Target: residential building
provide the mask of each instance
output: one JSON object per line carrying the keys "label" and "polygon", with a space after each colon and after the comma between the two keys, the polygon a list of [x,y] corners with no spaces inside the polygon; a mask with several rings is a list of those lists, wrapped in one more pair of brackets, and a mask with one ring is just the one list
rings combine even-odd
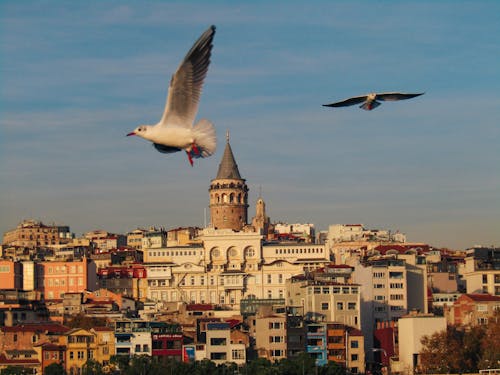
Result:
{"label": "residential building", "polygon": [[319,276],[325,273],[319,273],[317,274],[310,274],[295,276],[286,281],[287,289],[286,304],[292,306],[302,306],[304,310],[304,315],[306,319],[318,322],[336,322],[355,327],[360,329],[361,323],[360,314],[361,310],[360,285],[358,284],[339,283],[334,281],[327,281]]}
{"label": "residential building", "polygon": [[40,221],[30,219],[22,221],[15,229],[5,232],[3,238],[2,244],[10,246],[19,246],[29,248],[48,247],[65,243],[71,240],[68,235],[70,231],[68,226],[45,225]]}
{"label": "residential building", "polygon": [[239,365],[242,365],[246,363],[246,349],[244,344],[237,343],[231,344],[231,332],[229,323],[221,322],[212,322],[207,323],[206,340],[206,358],[218,365],[228,362],[233,362]]}
{"label": "residential building", "polygon": [[36,324],[23,324],[7,327],[0,327],[0,352],[8,350],[14,350],[33,349],[34,345],[46,342],[56,342],[59,336],[69,331],[69,328],[60,324],[52,323],[40,323]]}
{"label": "residential building", "polygon": [[115,355],[115,344],[114,329],[107,327],[94,327],[90,329],[90,332],[94,334],[95,340],[95,350],[93,354],[93,359],[100,363],[104,366],[108,365],[112,356]]}
{"label": "residential building", "polygon": [[411,314],[399,318],[398,323],[399,345],[399,362],[396,368],[391,370],[408,373],[413,373],[419,364],[419,354],[423,348],[421,340],[424,336],[431,336],[432,334],[446,330],[446,319],[443,317],[438,317],[431,314]]}
{"label": "residential building", "polygon": [[43,261],[35,264],[36,282],[37,290],[43,293],[43,298],[48,299],[61,299],[65,293],[80,293],[86,290],[93,290],[97,289],[97,280],[95,263],[84,257],[80,260],[70,261]]}
{"label": "residential building", "polygon": [[287,358],[287,318],[285,313],[276,313],[270,309],[262,309],[257,315],[254,320],[252,330],[255,340],[255,348],[259,356],[274,362]]}
{"label": "residential building", "polygon": [[466,290],[468,294],[487,293],[496,296],[500,296],[500,248],[493,248],[477,247],[467,250],[465,261],[464,278],[466,282]]}
{"label": "residential building", "polygon": [[152,330],[150,322],[138,319],[123,319],[115,321],[115,346],[117,355],[125,355],[129,356],[138,355],[145,355],[152,356],[152,336],[151,332]]}
{"label": "residential building", "polygon": [[317,366],[321,366],[326,365],[328,361],[327,356],[327,323],[307,323],[306,326],[306,351],[315,361]]}
{"label": "residential building", "polygon": [[0,286],[4,289],[22,289],[23,280],[23,268],[22,263],[17,261],[7,260],[0,259]]}
{"label": "residential building", "polygon": [[471,326],[487,324],[489,319],[493,318],[494,314],[498,311],[500,311],[500,296],[494,296],[487,294],[463,294],[448,308],[445,309],[445,315],[449,324]]}
{"label": "residential building", "polygon": [[152,356],[161,358],[162,359],[173,359],[177,361],[182,361],[182,356],[183,340],[182,327],[178,324],[173,324],[161,322],[150,322],[152,337]]}
{"label": "residential building", "polygon": [[53,364],[59,364],[63,366],[63,368],[66,361],[66,348],[64,345],[60,345],[56,343],[48,342],[43,342],[45,343],[35,344],[33,347],[37,355],[38,360],[41,364],[42,373],[45,373],[45,368]]}
{"label": "residential building", "polygon": [[97,271],[98,287],[102,289],[107,289],[113,293],[140,300],[144,300],[147,284],[140,281],[146,280],[147,274],[146,267],[141,264],[134,264],[126,266],[111,266],[102,268]]}
{"label": "residential building", "polygon": [[89,360],[96,359],[97,348],[96,335],[93,333],[87,330],[79,328],[75,328],[65,333],[60,337],[59,344],[66,347],[66,354],[65,369],[68,375],[76,375],[81,374],[81,370],[84,364]]}

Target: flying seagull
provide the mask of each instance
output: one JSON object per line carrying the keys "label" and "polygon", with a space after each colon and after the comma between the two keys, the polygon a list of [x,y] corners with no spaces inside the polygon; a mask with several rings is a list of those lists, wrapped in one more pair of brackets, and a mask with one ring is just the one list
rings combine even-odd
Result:
{"label": "flying seagull", "polygon": [[161,153],[172,153],[185,150],[190,164],[193,165],[193,158],[203,158],[212,155],[216,148],[216,135],[214,125],[209,121],[203,118],[193,126],[198,109],[203,84],[209,67],[213,40],[216,27],[212,25],[202,34],[189,51],[173,75],[170,82],[166,104],[163,115],[157,125],[140,125],[126,136],[136,135],[152,142],[154,147]]}
{"label": "flying seagull", "polygon": [[403,100],[412,98],[425,94],[423,93],[409,94],[394,92],[388,93],[371,93],[366,95],[354,97],[349,98],[342,101],[337,102],[329,104],[325,104],[322,106],[331,107],[343,107],[363,103],[360,107],[365,110],[372,110],[382,104],[378,101],[392,101]]}

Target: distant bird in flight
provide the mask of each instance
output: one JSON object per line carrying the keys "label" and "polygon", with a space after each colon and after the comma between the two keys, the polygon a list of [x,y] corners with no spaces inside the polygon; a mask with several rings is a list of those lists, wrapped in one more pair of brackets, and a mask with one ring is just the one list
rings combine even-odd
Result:
{"label": "distant bird in flight", "polygon": [[381,103],[377,101],[392,101],[403,100],[413,98],[424,94],[425,93],[409,94],[394,92],[389,93],[371,93],[366,95],[354,97],[349,98],[342,101],[337,102],[329,104],[325,104],[322,106],[331,107],[343,107],[363,103],[360,107],[365,110],[372,110],[380,105]]}
{"label": "distant bird in flight", "polygon": [[185,150],[190,164],[193,166],[193,158],[203,158],[212,155],[216,149],[216,135],[214,126],[210,121],[203,119],[193,126],[198,109],[203,84],[209,67],[213,40],[215,32],[215,26],[211,25],[199,38],[189,51],[173,75],[170,82],[166,104],[162,118],[156,125],[140,125],[134,131],[127,134],[127,136],[136,135],[152,142],[154,147],[161,153],[172,153]]}

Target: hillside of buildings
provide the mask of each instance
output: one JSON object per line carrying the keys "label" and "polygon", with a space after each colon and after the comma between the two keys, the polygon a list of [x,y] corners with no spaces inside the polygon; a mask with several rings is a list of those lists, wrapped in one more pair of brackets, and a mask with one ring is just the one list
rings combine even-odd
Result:
{"label": "hillside of buildings", "polygon": [[[500,248],[478,246],[463,251],[435,248],[429,244],[407,242],[405,234],[388,229],[367,228],[361,224],[333,224],[325,231],[316,231],[313,224],[272,221],[267,215],[265,201],[260,197],[255,204],[255,217],[248,218],[248,187],[241,177],[228,141],[216,178],[211,181],[209,190],[210,222],[205,228],[185,227],[166,229],[161,227],[137,228],[127,233],[111,233],[102,228],[76,236],[67,225],[49,225],[37,220],[24,220],[3,235],[0,253],[0,368],[3,374],[18,371],[33,374],[53,373],[137,373],[135,365],[152,374],[158,372],[194,373],[194,366],[207,372],[274,373],[361,373],[468,372],[498,368],[500,352],[498,320],[500,308]],[[459,358],[473,358],[437,367],[429,366],[438,358],[448,358],[465,346],[469,348]],[[455,348],[454,352],[438,351],[439,347]]]}

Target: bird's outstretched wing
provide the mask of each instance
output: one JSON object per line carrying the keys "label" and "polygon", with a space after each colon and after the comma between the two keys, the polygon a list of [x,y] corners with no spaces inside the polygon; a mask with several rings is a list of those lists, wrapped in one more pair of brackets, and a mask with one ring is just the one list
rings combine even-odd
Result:
{"label": "bird's outstretched wing", "polygon": [[352,97],[344,100],[342,101],[336,102],[329,104],[325,104],[322,106],[331,107],[340,107],[349,106],[365,102],[367,100],[367,96],[363,94],[363,96]]}
{"label": "bird's outstretched wing", "polygon": [[172,123],[184,127],[192,127],[196,115],[204,81],[208,70],[215,31],[215,26],[211,25],[209,29],[204,32],[189,51],[175,72],[172,76],[169,87],[165,110],[159,124],[164,125]]}
{"label": "bird's outstretched wing", "polygon": [[174,153],[180,151],[181,151],[181,149],[176,147],[166,146],[161,144],[153,143],[153,145],[156,149],[158,151],[162,153]]}
{"label": "bird's outstretched wing", "polygon": [[410,94],[394,92],[389,92],[391,93],[383,93],[377,94],[377,100],[386,101],[392,101],[403,100],[413,98],[424,94],[425,93],[420,93]]}

